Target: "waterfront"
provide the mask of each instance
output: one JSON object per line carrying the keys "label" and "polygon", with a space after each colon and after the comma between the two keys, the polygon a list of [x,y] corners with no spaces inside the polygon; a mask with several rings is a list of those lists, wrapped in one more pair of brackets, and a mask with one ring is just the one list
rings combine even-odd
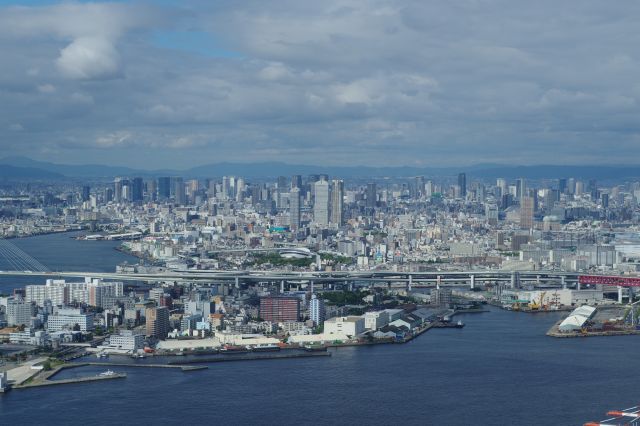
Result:
{"label": "waterfront", "polygon": [[[115,250],[122,243],[118,241],[89,241],[77,240],[71,237],[82,234],[82,232],[71,232],[67,233],[48,234],[30,237],[10,239],[10,242],[39,261],[51,270],[76,271],[115,272],[115,266],[123,262],[138,263],[138,259],[125,253]],[[45,277],[0,277],[0,294],[9,294],[13,288],[19,288],[31,284],[44,284]],[[10,270],[14,269],[7,262],[4,257],[0,256],[0,270]]]}
{"label": "waterfront", "polygon": [[[490,308],[491,312],[456,316],[468,325],[463,329],[435,329],[404,345],[379,345],[331,349],[332,357],[208,364],[208,369],[187,374],[179,370],[113,367],[114,371],[127,373],[127,379],[19,390],[0,397],[0,412],[4,423],[26,425],[51,423],[51,415],[55,412],[55,424],[85,424],[89,416],[94,424],[111,424],[124,418],[133,419],[142,424],[222,421],[233,424],[470,424],[499,425],[511,423],[526,424],[581,424],[588,420],[599,419],[608,409],[635,405],[635,370],[637,364],[632,355],[640,349],[640,340],[632,336],[583,339],[555,339],[545,336],[546,332],[564,313],[525,314]],[[112,249],[117,242],[85,242],[72,239],[69,234],[42,236],[13,241],[47,266],[58,265],[63,269],[112,270],[116,264],[129,257]],[[89,376],[105,371],[101,365],[64,370],[55,379]],[[159,359],[146,359],[141,362],[155,362]],[[5,289],[17,283],[13,279]]]}
{"label": "waterfront", "polygon": [[[333,349],[333,356],[321,358],[210,364],[209,369],[186,374],[180,371],[113,367],[114,371],[128,373],[126,380],[22,390],[0,397],[0,411],[6,423],[31,425],[50,421],[51,410],[56,410],[57,424],[85,424],[89,415],[93,424],[110,424],[124,418],[141,419],[142,424],[221,421],[233,424],[393,424],[501,425],[510,423],[562,425],[579,424],[591,419],[597,419],[610,408],[634,405],[635,371],[637,364],[632,355],[640,349],[640,340],[630,337],[556,340],[543,335],[561,313],[525,315],[492,308],[490,313],[460,315],[467,327],[457,330],[433,330],[405,345],[382,345]],[[100,373],[105,367],[90,366],[65,371],[55,378],[60,379]],[[160,410],[157,401],[166,401]]]}

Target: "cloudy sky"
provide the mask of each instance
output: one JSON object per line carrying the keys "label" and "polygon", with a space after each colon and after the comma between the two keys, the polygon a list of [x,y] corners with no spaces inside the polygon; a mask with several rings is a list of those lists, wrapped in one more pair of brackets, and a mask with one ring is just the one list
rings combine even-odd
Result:
{"label": "cloudy sky", "polygon": [[0,156],[19,155],[56,162],[117,164],[142,168],[185,167],[224,161],[281,161],[306,164],[435,165],[464,165],[482,163],[553,164],[640,163],[640,1],[518,1],[444,0],[440,1],[326,0],[318,2],[294,0],[224,1],[70,2],[0,1]]}

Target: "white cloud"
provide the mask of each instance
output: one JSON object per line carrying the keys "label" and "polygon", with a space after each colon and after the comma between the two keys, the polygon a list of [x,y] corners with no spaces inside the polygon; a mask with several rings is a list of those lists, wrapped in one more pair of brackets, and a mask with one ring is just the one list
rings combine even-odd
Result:
{"label": "white cloud", "polygon": [[60,56],[57,60],[57,66],[64,75],[70,78],[81,79],[107,79],[116,77],[120,75],[119,58],[118,53],[110,41],[104,39],[92,37],[82,37],[76,39],[69,45],[60,51]]}

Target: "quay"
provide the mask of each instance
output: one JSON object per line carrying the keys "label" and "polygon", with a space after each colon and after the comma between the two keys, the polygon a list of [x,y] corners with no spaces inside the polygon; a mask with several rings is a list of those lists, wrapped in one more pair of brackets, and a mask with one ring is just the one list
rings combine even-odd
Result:
{"label": "quay", "polygon": [[74,363],[73,366],[81,367],[82,366],[104,366],[109,367],[114,366],[123,367],[146,368],[167,368],[180,369],[183,371],[191,371],[207,369],[207,366],[189,366],[173,365],[174,363],[170,362],[167,364],[163,364],[123,363],[101,362],[88,362],[84,363]]}
{"label": "quay", "polygon": [[233,356],[215,357],[217,358],[210,357],[206,357],[183,360],[172,360],[168,361],[168,367],[178,367],[184,364],[207,363],[217,363],[222,362],[243,361],[267,360],[282,359],[301,358],[318,357],[326,357],[332,355],[328,352],[321,351],[319,352],[312,352],[281,354],[273,355],[253,355],[245,356],[241,355]]}

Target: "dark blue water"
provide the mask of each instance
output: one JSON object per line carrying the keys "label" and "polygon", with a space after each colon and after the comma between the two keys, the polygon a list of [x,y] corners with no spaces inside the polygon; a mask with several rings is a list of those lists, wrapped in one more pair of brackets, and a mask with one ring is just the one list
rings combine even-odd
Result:
{"label": "dark blue water", "polygon": [[[88,241],[76,240],[71,237],[81,234],[77,232],[52,234],[8,240],[13,244],[33,257],[52,271],[80,271],[103,272],[115,272],[115,266],[123,262],[138,263],[137,258],[115,250],[121,243],[116,241]],[[30,284],[44,284],[47,277],[39,277],[22,276],[18,277],[0,277],[0,294],[10,294],[13,288],[20,288]],[[15,269],[0,255],[0,270],[11,270]]]}
{"label": "dark blue water", "polygon": [[[463,329],[433,329],[406,345],[385,345],[335,350],[332,357],[265,361],[249,361],[210,364],[208,370],[188,372],[178,370],[113,367],[113,371],[127,371],[127,379],[13,391],[0,397],[0,425],[62,424],[66,425],[159,424],[232,424],[287,425],[291,424],[386,425],[392,424],[439,425],[580,425],[587,421],[603,419],[605,411],[637,405],[639,399],[637,354],[640,349],[640,339],[632,336],[576,339],[555,339],[545,336],[546,329],[560,317],[559,313],[524,314],[493,309],[490,313],[461,315],[467,326]],[[57,378],[91,375],[104,371],[103,367],[82,367],[62,372]],[[103,245],[104,256],[94,257],[96,263],[82,268],[113,268],[103,260],[112,255],[110,248]]]}
{"label": "dark blue water", "polygon": [[[90,417],[92,424],[106,425],[123,421],[145,424],[199,424],[224,422],[228,424],[390,424],[497,425],[514,424],[577,425],[593,419],[601,419],[607,410],[635,405],[638,401],[636,352],[640,349],[640,339],[629,337],[596,338],[559,340],[544,336],[545,331],[558,317],[558,313],[531,315],[495,310],[489,313],[463,315],[466,328],[432,330],[408,344],[339,349],[329,358],[299,359],[211,364],[208,370],[188,372],[167,370],[113,367],[113,371],[126,371],[129,377],[112,381],[13,391],[0,398],[1,424],[85,424]],[[63,372],[55,378],[91,375],[105,370],[99,367],[82,367]]]}

